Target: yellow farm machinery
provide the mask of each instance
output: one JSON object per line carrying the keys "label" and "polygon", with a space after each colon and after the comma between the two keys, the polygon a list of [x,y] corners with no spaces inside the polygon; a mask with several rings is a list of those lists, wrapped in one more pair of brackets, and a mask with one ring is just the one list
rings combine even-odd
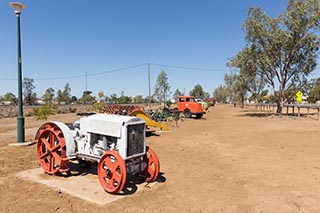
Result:
{"label": "yellow farm machinery", "polygon": [[169,130],[168,126],[166,124],[155,121],[157,120],[152,119],[152,116],[144,110],[144,108],[138,105],[131,105],[124,104],[126,105],[118,104],[107,104],[104,109],[103,113],[110,114],[118,114],[122,115],[135,116],[143,119],[146,121],[146,125],[147,129],[150,129],[150,127],[155,127],[160,129],[161,130],[165,131]]}

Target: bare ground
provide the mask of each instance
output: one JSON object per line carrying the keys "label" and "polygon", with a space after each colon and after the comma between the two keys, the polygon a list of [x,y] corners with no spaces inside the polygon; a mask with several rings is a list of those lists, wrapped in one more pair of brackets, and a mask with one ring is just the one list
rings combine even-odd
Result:
{"label": "bare ground", "polygon": [[[128,196],[107,206],[100,206],[89,203],[36,183],[21,180],[16,178],[16,173],[25,170],[38,167],[35,145],[26,147],[13,147],[7,145],[16,141],[16,118],[10,118],[0,119],[0,212],[153,212],[320,212],[320,206],[318,202],[320,196],[320,152],[319,133],[320,122],[314,118],[278,117],[261,112],[245,110],[224,105],[216,105],[202,120],[185,119],[179,123],[179,127],[170,126],[172,131],[158,134],[147,138],[147,143],[156,151],[161,163],[161,177],[157,187]],[[26,118],[26,139],[32,140],[37,129],[43,123],[32,118]],[[74,122],[78,117],[72,114],[54,116],[51,120],[67,122]]]}

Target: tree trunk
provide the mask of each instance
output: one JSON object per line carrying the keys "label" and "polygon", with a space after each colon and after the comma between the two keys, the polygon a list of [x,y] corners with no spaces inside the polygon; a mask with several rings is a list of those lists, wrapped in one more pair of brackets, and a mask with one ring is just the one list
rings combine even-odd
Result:
{"label": "tree trunk", "polygon": [[281,114],[282,112],[282,102],[281,104],[278,100],[277,107],[276,113],[278,114]]}
{"label": "tree trunk", "polygon": [[242,94],[241,101],[241,107],[243,110],[244,106],[244,96]]}
{"label": "tree trunk", "polygon": [[277,109],[276,113],[279,114],[283,113],[282,112],[283,104],[284,92],[285,91],[281,90],[279,91],[279,95],[277,103]]}

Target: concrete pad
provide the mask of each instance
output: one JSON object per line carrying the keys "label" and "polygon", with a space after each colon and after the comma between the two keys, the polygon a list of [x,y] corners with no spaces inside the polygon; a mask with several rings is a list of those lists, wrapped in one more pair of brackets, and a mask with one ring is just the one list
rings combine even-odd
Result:
{"label": "concrete pad", "polygon": [[[139,182],[138,178],[132,177],[131,176],[127,177],[127,182],[125,186],[123,191],[118,195],[113,195],[106,192],[104,190],[100,184],[98,177],[96,173],[96,167],[90,170],[84,171],[84,169],[79,165],[74,164],[70,170],[72,170],[71,175],[61,176],[54,176],[45,174],[42,168],[31,169],[18,173],[17,177],[24,180],[32,181],[43,184],[60,192],[64,192],[84,200],[90,202],[100,205],[105,205],[112,202],[125,198],[131,194],[136,193],[143,190],[148,190],[155,185],[155,181],[154,183]],[[77,168],[81,171],[76,171]]]}
{"label": "concrete pad", "polygon": [[28,146],[32,145],[36,143],[36,141],[31,141],[33,142],[26,142],[14,143],[10,143],[9,146]]}

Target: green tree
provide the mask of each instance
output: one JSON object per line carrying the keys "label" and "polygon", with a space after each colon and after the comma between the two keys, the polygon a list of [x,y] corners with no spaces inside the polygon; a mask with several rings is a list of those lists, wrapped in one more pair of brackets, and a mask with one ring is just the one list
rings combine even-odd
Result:
{"label": "green tree", "polygon": [[265,86],[266,82],[263,78],[259,78],[257,71],[258,63],[258,54],[256,49],[254,45],[253,44],[250,48],[247,46],[233,58],[229,60],[228,65],[229,67],[238,69],[240,75],[243,81],[246,81],[246,86],[248,90],[248,92],[251,92],[251,100],[255,101],[255,103],[258,103],[259,96],[262,90]]}
{"label": "green tree", "polygon": [[[258,100],[259,103],[266,102],[268,98],[268,92],[270,92],[266,89],[264,90],[263,90],[259,93]],[[252,97],[251,100],[256,98],[257,97]]]}
{"label": "green tree", "polygon": [[117,103],[122,104],[127,104],[131,103],[131,98],[127,96],[120,96],[122,97],[118,98]]}
{"label": "green tree", "polygon": [[48,104],[52,102],[54,97],[54,89],[51,87],[50,87],[45,91],[45,95],[44,93],[43,98],[46,104]]}
{"label": "green tree", "polygon": [[80,102],[84,104],[92,104],[96,101],[94,96],[91,96],[92,92],[93,91],[83,91],[83,94],[81,98],[80,97]]}
{"label": "green tree", "polygon": [[145,99],[145,101],[149,101],[149,99],[151,103],[157,103],[157,99],[156,101],[153,95],[149,97],[148,95]]}
{"label": "green tree", "polygon": [[228,88],[227,90],[226,86],[220,85],[219,87],[215,89],[213,93],[214,99],[218,102],[223,103],[227,103],[228,101]]}
{"label": "green tree", "polygon": [[112,94],[111,94],[110,98],[110,102],[113,103],[117,103],[117,101],[118,99],[116,94],[114,93]]}
{"label": "green tree", "polygon": [[79,100],[78,99],[76,96],[72,96],[71,98],[71,102],[74,103],[75,103]]}
{"label": "green tree", "polygon": [[72,97],[70,93],[71,93],[71,89],[68,82],[67,84],[66,82],[66,84],[63,91],[60,90],[60,89],[57,91],[56,102],[58,102],[58,104],[62,103],[69,104],[72,102]]}
{"label": "green tree", "polygon": [[2,97],[3,101],[10,101],[12,104],[17,105],[18,103],[18,99],[13,93],[9,92],[7,93]]}
{"label": "green tree", "polygon": [[134,101],[135,103],[139,103],[140,104],[145,102],[145,101],[142,95],[138,95],[134,97]]}
{"label": "green tree", "polygon": [[160,103],[160,104],[164,103],[164,107],[166,102],[170,94],[170,86],[168,82],[168,77],[165,71],[163,69],[159,74],[157,78],[156,84],[154,90],[154,95]]}
{"label": "green tree", "polygon": [[24,78],[23,81],[23,88],[24,102],[29,105],[34,105],[36,100],[36,93],[32,91],[36,88],[35,87],[33,84],[35,79],[29,78]]}
{"label": "green tree", "polygon": [[314,103],[319,100],[320,100],[320,78],[317,78],[319,79],[313,81],[312,83],[313,85],[311,90],[309,91],[308,96],[308,101],[312,103]]}
{"label": "green tree", "polygon": [[241,103],[243,107],[244,101],[246,99],[246,95],[248,91],[248,83],[246,79],[246,78],[241,75],[239,75],[235,72],[233,71],[229,74],[225,74],[224,80],[226,85],[226,90],[228,94],[228,100],[233,103]]}
{"label": "green tree", "polygon": [[254,45],[257,52],[257,74],[264,80],[276,91],[275,87],[278,85],[277,102],[277,113],[281,113],[283,104],[286,100],[284,99],[285,91],[294,86],[298,88],[305,84],[308,76],[315,70],[320,40],[317,34],[320,24],[320,0],[289,0],[287,7],[283,14],[275,18],[268,16],[259,8],[250,8],[244,27],[246,34],[246,39],[249,46]]}
{"label": "green tree", "polygon": [[242,108],[244,106],[244,102],[247,96],[246,96],[248,92],[248,82],[245,76],[241,75],[235,75],[235,80],[232,85],[232,89],[234,94],[234,97],[233,102],[236,103],[241,103]]}
{"label": "green tree", "polygon": [[51,102],[49,103],[44,105],[40,107],[34,108],[32,110],[34,116],[36,120],[47,120],[50,115],[55,115],[58,109],[57,105]]}
{"label": "green tree", "polygon": [[64,98],[63,97],[62,91],[59,89],[57,92],[57,94],[56,99],[55,99],[58,104],[61,104],[59,103],[63,102]]}
{"label": "green tree", "polygon": [[173,94],[173,98],[176,102],[178,99],[178,97],[183,95],[183,93],[178,89],[177,88]]}
{"label": "green tree", "polygon": [[201,85],[197,84],[194,88],[194,89],[189,92],[190,95],[195,97],[196,98],[209,98],[210,96],[210,94],[204,91]]}
{"label": "green tree", "polygon": [[66,82],[66,84],[62,93],[64,100],[64,101],[66,104],[70,104],[71,102],[71,96],[70,92],[71,94],[71,89],[68,82],[67,84]]}
{"label": "green tree", "polygon": [[237,93],[236,87],[235,89],[234,84],[235,82],[237,77],[236,73],[231,73],[229,74],[225,74],[224,77],[224,81],[226,86],[227,98],[227,102],[235,102]]}

